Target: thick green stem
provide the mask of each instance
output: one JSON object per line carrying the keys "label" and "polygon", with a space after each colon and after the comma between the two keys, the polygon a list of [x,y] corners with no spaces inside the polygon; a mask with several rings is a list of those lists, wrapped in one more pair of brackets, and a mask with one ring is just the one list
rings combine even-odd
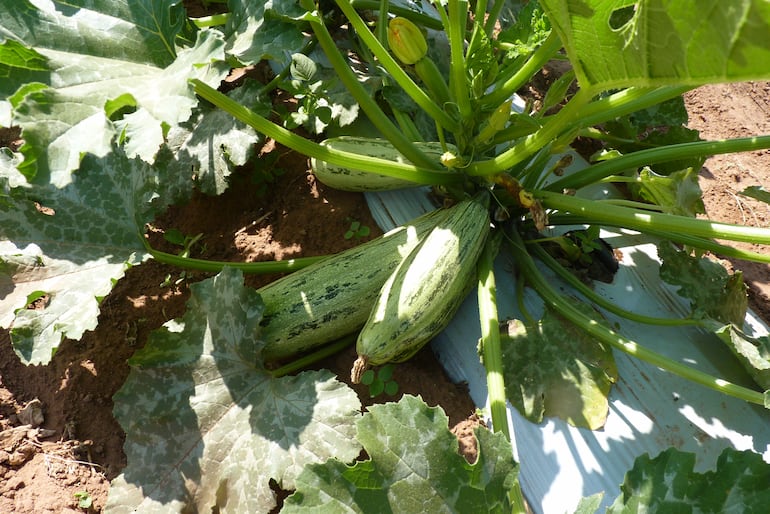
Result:
{"label": "thick green stem", "polygon": [[612,205],[604,202],[544,191],[533,191],[534,196],[540,200],[546,209],[554,209],[584,217],[596,223],[622,227],[643,232],[653,230],[659,233],[685,234],[703,238],[722,239],[762,244],[770,244],[770,229],[755,227],[748,227],[668,214],[644,211]]}
{"label": "thick green stem", "polygon": [[492,421],[494,431],[503,433],[510,442],[510,432],[508,424],[505,388],[503,374],[500,333],[496,295],[496,286],[494,272],[494,260],[499,248],[500,236],[499,232],[488,241],[478,262],[478,292],[479,315],[481,326],[481,341],[484,366],[486,370],[488,391]]}
{"label": "thick green stem", "polygon": [[717,391],[751,403],[766,406],[765,394],[727,381],[675,361],[622,336],[609,328],[584,314],[563,297],[559,291],[552,287],[541,273],[524,247],[524,243],[516,230],[511,231],[512,249],[516,265],[521,267],[528,282],[545,302],[562,316],[598,340],[630,355],[671,373]]}
{"label": "thick green stem", "polygon": [[404,179],[420,184],[436,185],[457,183],[462,179],[459,175],[428,169],[371,156],[336,150],[309,140],[294,133],[268,120],[197,79],[191,80],[197,94],[263,134],[274,139],[279,143],[307,156],[336,165]]}
{"label": "thick green stem", "polygon": [[564,132],[564,127],[572,124],[590,99],[590,93],[580,89],[567,104],[557,114],[552,117],[536,132],[528,136],[508,150],[492,159],[471,163],[466,169],[467,174],[473,176],[482,176],[495,174],[510,168],[528,159],[549,143],[559,137]]}
{"label": "thick green stem", "polygon": [[[723,257],[733,258],[750,261],[770,264],[770,253],[762,253],[744,250],[718,243],[710,239],[679,233],[667,232],[650,228],[646,228],[645,233],[651,236],[696,248],[706,250]],[[558,214],[549,216],[549,224],[554,225],[582,225],[595,223],[596,219],[590,219],[585,216],[578,216],[570,214]],[[609,223],[605,221],[603,225],[623,228],[622,225]]]}
{"label": "thick green stem", "polygon": [[[415,83],[371,32],[354,8],[346,0],[337,0],[338,5],[357,32],[358,36],[375,56],[390,75],[419,106],[439,124],[453,131],[457,129],[457,121],[452,118]],[[363,89],[354,75],[356,89]],[[370,103],[374,101],[363,92]],[[324,51],[328,54],[331,50],[324,47]],[[345,85],[354,93],[353,89],[346,83]],[[382,133],[390,140],[390,134]],[[336,71],[342,75],[341,71],[335,66]],[[412,160],[403,150],[403,154]],[[361,103],[358,97],[354,97]],[[347,64],[343,65],[348,68]],[[339,53],[335,48],[335,52]]]}
{"label": "thick green stem", "polygon": [[273,378],[276,378],[294,373],[305,369],[319,361],[337,353],[349,346],[355,343],[358,334],[354,333],[343,337],[336,341],[326,345],[315,351],[290,362],[270,372]]}
{"label": "thick green stem", "polygon": [[580,127],[593,126],[652,106],[677,97],[692,89],[692,86],[667,86],[655,88],[631,87],[595,100],[585,107],[580,116],[579,121]]}
{"label": "thick green stem", "polygon": [[561,48],[561,42],[555,32],[552,31],[542,45],[536,49],[525,63],[518,69],[514,75],[486,95],[480,98],[480,104],[483,109],[493,108],[499,105],[508,99],[530,80]]}
{"label": "thick green stem", "polygon": [[563,266],[538,244],[532,244],[527,246],[532,249],[532,253],[578,292],[591,302],[608,311],[632,321],[645,324],[663,326],[696,326],[702,323],[694,318],[664,318],[648,316],[623,309],[616,304],[597,294],[594,290],[587,286],[576,276]]}
{"label": "thick green stem", "polygon": [[264,274],[293,272],[326,259],[330,256],[304,257],[279,261],[252,262],[248,263],[242,262],[217,261],[185,257],[160,251],[145,245],[152,258],[159,262],[181,268],[207,272],[219,272],[225,267],[238,269],[247,274]]}
{"label": "thick green stem", "polygon": [[448,14],[449,26],[445,28],[448,37],[450,48],[450,89],[452,93],[452,98],[457,105],[461,116],[463,120],[471,119],[473,114],[470,99],[465,64],[465,51],[464,53],[466,24],[468,13],[468,0],[448,0]]}
{"label": "thick green stem", "polygon": [[558,191],[565,189],[578,189],[598,181],[608,176],[641,166],[681,159],[729,153],[752,151],[770,148],[770,135],[714,141],[701,141],[677,144],[637,151],[620,157],[601,162],[557,181],[547,186],[547,190]]}
{"label": "thick green stem", "polygon": [[[338,49],[337,45],[320,18],[311,15],[307,17],[310,25],[320,45],[339,78],[345,86],[375,127],[392,143],[394,147],[415,165],[428,169],[436,169],[441,165],[434,161],[414,145],[385,114],[374,99],[370,96]],[[348,19],[354,24],[354,18],[360,19],[357,13],[345,2],[337,1],[344,10],[352,11],[353,19]],[[371,41],[366,41],[368,46],[374,50],[371,43],[382,48],[366,26],[365,31]]]}

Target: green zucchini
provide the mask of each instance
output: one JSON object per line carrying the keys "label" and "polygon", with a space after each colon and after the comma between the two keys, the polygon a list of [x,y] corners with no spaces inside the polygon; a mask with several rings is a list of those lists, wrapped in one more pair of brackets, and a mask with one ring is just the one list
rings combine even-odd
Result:
{"label": "green zucchini", "polygon": [[378,300],[357,339],[356,348],[358,355],[351,372],[352,383],[358,383],[363,372],[371,365],[378,365],[390,362],[401,362],[408,359],[448,325],[473,285],[476,274],[476,264],[490,231],[487,193],[481,193],[481,197],[465,200],[448,209],[448,214],[394,271],[382,287]]}
{"label": "green zucchini", "polygon": [[[311,169],[320,182],[330,187],[341,190],[362,192],[391,190],[417,186],[417,184],[407,180],[329,164],[329,163],[313,158],[311,162]],[[340,136],[325,140],[320,144],[334,149],[377,157],[401,163],[410,162],[398,152],[386,139],[351,136]],[[430,157],[439,162],[444,151],[440,142],[417,142],[416,146]],[[449,151],[456,151],[452,145],[447,145]],[[452,173],[450,169],[446,169],[446,173]]]}
{"label": "green zucchini", "polygon": [[276,361],[301,353],[359,330],[366,320],[377,298],[379,290],[395,268],[446,214],[445,208],[425,214],[377,238],[283,277],[257,290],[265,305],[260,337],[265,343],[262,354],[265,361]]}

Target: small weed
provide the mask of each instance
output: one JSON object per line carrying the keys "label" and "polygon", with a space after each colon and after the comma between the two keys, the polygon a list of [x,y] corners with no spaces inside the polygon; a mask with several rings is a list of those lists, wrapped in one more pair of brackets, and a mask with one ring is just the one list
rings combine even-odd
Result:
{"label": "small weed", "polygon": [[344,237],[347,240],[354,238],[359,239],[367,236],[371,233],[369,227],[362,225],[359,221],[348,218],[346,219],[351,222],[350,228],[345,232]]}
{"label": "small weed", "polygon": [[392,378],[394,367],[391,363],[380,368],[375,374],[374,370],[368,370],[364,372],[361,378],[361,382],[369,387],[370,397],[373,398],[383,393],[389,396],[393,396],[397,394],[399,389],[398,384]]}
{"label": "small weed", "polygon": [[93,499],[88,491],[80,491],[73,494],[78,503],[78,508],[86,510],[90,510],[93,504]]}
{"label": "small weed", "polygon": [[254,167],[251,181],[257,186],[257,196],[263,196],[268,193],[270,188],[286,171],[282,168],[276,165],[280,156],[279,152],[275,151],[271,151],[260,156],[260,158],[254,160]]}

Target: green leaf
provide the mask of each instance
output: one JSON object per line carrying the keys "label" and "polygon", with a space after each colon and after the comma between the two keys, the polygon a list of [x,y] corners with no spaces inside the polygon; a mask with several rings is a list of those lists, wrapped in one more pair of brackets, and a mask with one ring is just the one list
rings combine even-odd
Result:
{"label": "green leaf", "polygon": [[752,377],[756,383],[766,390],[770,389],[770,336],[767,335],[755,338],[749,337],[733,325],[725,325],[714,333],[729,347]]}
{"label": "green leaf", "polygon": [[274,0],[270,2],[252,2],[241,0],[228,0],[229,14],[225,30],[227,42],[227,52],[245,64],[255,64],[263,60],[272,60],[283,66],[289,65],[294,53],[300,52],[307,39],[302,30],[302,25],[296,22],[307,12],[294,0]]}
{"label": "green leaf", "polygon": [[588,497],[581,498],[575,510],[575,514],[594,514],[599,511],[600,506],[605,493],[601,492],[595,494]]}
{"label": "green leaf", "polygon": [[[66,4],[19,2],[15,0],[0,0],[0,16],[4,20],[3,35],[31,53],[38,54],[46,59],[46,70],[32,69],[24,72],[0,63],[0,76],[13,72],[14,80],[0,84],[0,95],[10,97],[23,85],[34,81],[49,87],[14,101],[14,119],[22,127],[25,144],[21,150],[25,157],[19,168],[30,180],[34,178],[40,183],[52,182],[61,188],[68,183],[70,173],[77,168],[81,155],[87,152],[103,157],[109,150],[111,141],[118,134],[128,138],[129,156],[138,155],[151,163],[163,141],[163,126],[173,127],[190,117],[198,101],[186,79],[197,78],[216,86],[229,70],[224,61],[224,41],[217,31],[201,31],[193,48],[180,49],[176,43],[185,25],[184,9],[178,0],[150,1],[107,0],[71,2]],[[129,95],[135,101],[134,112],[113,123],[110,119],[114,114],[111,101]]]}
{"label": "green leaf", "polygon": [[[194,170],[198,186],[205,194],[218,195],[224,192],[229,185],[228,180],[234,167],[244,165],[254,153],[256,144],[261,137],[250,127],[239,121],[223,110],[207,105],[201,105],[190,119],[169,130],[167,137],[167,144],[174,153],[180,167]],[[231,91],[228,96],[244,105],[252,102],[261,85],[250,80],[242,86]]]}
{"label": "green leaf", "polygon": [[702,198],[702,192],[699,186],[698,173],[694,168],[690,168],[674,172],[666,176],[660,175],[646,167],[639,172],[639,181],[631,187],[635,195],[648,202],[662,207],[665,213],[691,217],[705,213],[705,207]]}
{"label": "green leaf", "polygon": [[[509,321],[503,329],[501,345],[506,394],[509,401],[529,420],[539,424],[545,416],[557,416],[575,426],[598,429],[604,425],[608,410],[608,397],[612,384],[617,380],[618,374],[611,349],[598,342],[548,309],[540,321],[532,327],[517,320]],[[599,313],[585,304],[577,302],[577,306],[585,313],[595,319],[600,319]]]}
{"label": "green leaf", "polygon": [[766,203],[770,204],[770,191],[766,190],[763,186],[750,186],[743,190],[740,194]]}
{"label": "green leaf", "polygon": [[695,86],[708,83],[747,80],[764,80],[770,78],[770,48],[767,44],[767,35],[770,31],[770,4],[765,0],[685,0],[674,2],[663,0],[614,1],[598,0],[541,0],[540,2],[563,43],[582,87],[602,91],[633,86],[646,87],[689,84]]}
{"label": "green leaf", "polygon": [[679,295],[689,299],[694,316],[698,318],[709,318],[724,323],[733,323],[739,326],[743,325],[748,306],[747,289],[739,270],[730,275],[721,264],[704,257],[692,256],[687,252],[678,250],[668,242],[662,242],[658,247],[658,254],[662,262],[660,269],[660,277],[668,283],[680,287],[677,291]]}
{"label": "green leaf", "polygon": [[[63,338],[79,339],[84,331],[95,329],[98,313],[98,300],[109,292],[128,266],[140,263],[147,258],[143,242],[144,225],[169,204],[183,199],[191,192],[190,172],[161,161],[157,167],[130,160],[120,151],[114,150],[105,157],[86,156],[70,184],[61,189],[50,186],[19,187],[0,203],[0,326],[12,327],[11,336],[15,350],[24,363],[47,363]],[[50,301],[41,309],[25,309],[29,294],[44,291]],[[0,174],[0,184],[7,178]]]}
{"label": "green leaf", "polygon": [[304,512],[351,513],[427,512],[434,513],[465,512],[512,512],[507,495],[516,478],[518,468],[512,457],[512,449],[505,437],[482,428],[476,430],[479,452],[477,461],[470,465],[458,452],[458,440],[448,429],[448,418],[438,407],[430,408],[418,397],[406,395],[397,403],[373,405],[357,423],[357,436],[371,459],[348,466],[337,460],[307,466],[297,479],[297,491],[286,499],[282,513],[287,514]]}
{"label": "green leaf", "polygon": [[765,512],[770,501],[770,464],[766,463],[759,454],[749,451],[738,451],[727,447],[718,458],[715,470],[704,473],[694,472],[695,454],[683,452],[671,447],[653,459],[646,454],[636,459],[633,467],[626,475],[621,488],[622,493],[608,510],[609,514],[648,512]]}
{"label": "green leaf", "polygon": [[360,453],[360,445],[354,438],[354,421],[360,418],[360,403],[354,392],[327,371],[311,371],[275,379],[261,366],[259,331],[264,305],[255,290],[243,286],[242,272],[226,268],[219,275],[191,286],[192,294],[183,318],[171,321],[152,333],[146,346],[129,361],[132,369],[126,383],[115,396],[115,415],[126,433],[127,467],[112,483],[106,509],[113,513],[226,512],[269,512],[277,504],[269,482],[272,478],[285,489],[292,489],[303,466],[335,458],[350,462]]}

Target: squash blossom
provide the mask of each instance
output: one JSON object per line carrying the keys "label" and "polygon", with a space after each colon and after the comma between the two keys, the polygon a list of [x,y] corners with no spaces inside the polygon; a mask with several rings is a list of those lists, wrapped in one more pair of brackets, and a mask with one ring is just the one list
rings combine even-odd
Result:
{"label": "squash blossom", "polygon": [[402,17],[395,17],[389,22],[387,36],[388,43],[393,54],[403,63],[407,65],[412,65],[423,59],[427,53],[427,43],[421,31],[414,23],[407,19]]}

